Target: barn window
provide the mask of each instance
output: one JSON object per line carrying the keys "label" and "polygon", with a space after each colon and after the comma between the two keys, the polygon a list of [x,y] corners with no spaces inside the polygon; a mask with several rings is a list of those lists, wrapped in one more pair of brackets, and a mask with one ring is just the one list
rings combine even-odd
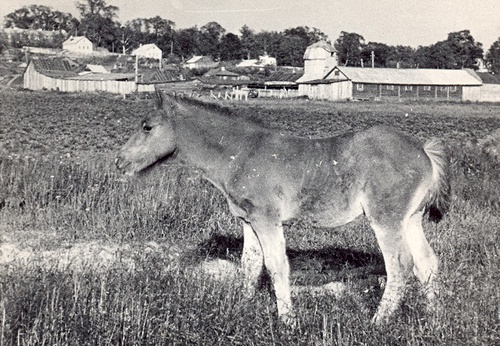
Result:
{"label": "barn window", "polygon": [[412,91],[413,90],[413,86],[409,85],[408,85],[406,86],[405,87],[405,91]]}
{"label": "barn window", "polygon": [[430,91],[431,90],[431,86],[424,86],[423,89],[425,91]]}
{"label": "barn window", "polygon": [[364,89],[364,85],[362,84],[357,84],[356,87],[357,91],[363,91]]}
{"label": "barn window", "polygon": [[339,70],[335,70],[334,73],[335,76],[340,76],[340,71]]}
{"label": "barn window", "polygon": [[441,86],[440,89],[440,91],[444,91],[443,92],[447,91],[448,87],[446,86]]}
{"label": "barn window", "polygon": [[451,86],[450,88],[450,92],[456,92],[457,90],[457,86]]}
{"label": "barn window", "polygon": [[388,90],[394,90],[395,89],[394,85],[387,85],[386,88]]}

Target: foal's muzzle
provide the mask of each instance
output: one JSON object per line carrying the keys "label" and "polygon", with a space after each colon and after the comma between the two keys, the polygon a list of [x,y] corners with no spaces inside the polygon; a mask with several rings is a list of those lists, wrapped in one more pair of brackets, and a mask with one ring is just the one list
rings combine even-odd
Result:
{"label": "foal's muzzle", "polygon": [[125,161],[121,155],[120,155],[115,158],[115,165],[118,170],[122,173],[126,173],[126,168],[131,165],[130,161]]}

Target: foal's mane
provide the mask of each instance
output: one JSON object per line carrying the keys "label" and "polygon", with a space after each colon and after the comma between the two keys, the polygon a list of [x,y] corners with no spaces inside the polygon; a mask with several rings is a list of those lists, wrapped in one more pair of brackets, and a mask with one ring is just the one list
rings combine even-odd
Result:
{"label": "foal's mane", "polygon": [[[189,109],[195,108],[206,112],[223,121],[228,123],[228,125],[233,124],[243,125],[244,124],[251,127],[255,127],[265,129],[269,129],[264,122],[260,119],[243,114],[235,106],[229,106],[214,102],[207,101],[196,98],[184,96],[183,94],[175,94],[166,93],[168,94],[167,98],[171,98],[174,102],[174,108],[176,103]],[[164,105],[164,98],[159,95],[158,94],[161,90],[157,89],[157,106],[160,109],[168,105]]]}

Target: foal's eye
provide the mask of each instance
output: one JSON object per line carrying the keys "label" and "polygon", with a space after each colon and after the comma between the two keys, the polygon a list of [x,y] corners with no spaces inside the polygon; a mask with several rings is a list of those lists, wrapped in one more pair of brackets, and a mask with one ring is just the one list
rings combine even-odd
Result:
{"label": "foal's eye", "polygon": [[148,125],[145,121],[142,126],[143,130],[146,132],[150,132],[152,130],[152,126]]}

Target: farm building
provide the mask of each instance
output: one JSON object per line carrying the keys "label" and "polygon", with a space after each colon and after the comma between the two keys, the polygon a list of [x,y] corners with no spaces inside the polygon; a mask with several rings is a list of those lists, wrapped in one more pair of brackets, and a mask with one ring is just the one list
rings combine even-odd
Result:
{"label": "farm building", "polygon": [[189,69],[209,69],[217,67],[220,63],[213,61],[213,59],[209,57],[205,56],[194,56],[185,62],[184,67],[188,68]]}
{"label": "farm building", "polygon": [[149,58],[159,60],[163,59],[162,58],[162,51],[157,45],[153,43],[154,44],[148,44],[142,45],[133,51],[131,55],[137,56],[140,57]]}
{"label": "farm building", "polygon": [[157,68],[149,69],[141,69],[138,74],[128,72],[118,73],[115,72],[111,73],[101,66],[91,65],[80,65],[68,58],[32,58],[24,71],[23,80],[24,88],[35,90],[58,90],[64,92],[85,92],[102,91],[120,94],[127,94],[133,92],[146,92],[154,91],[154,84],[160,84],[171,83],[184,80],[182,75],[173,71],[168,71]]}
{"label": "farm building", "polygon": [[103,91],[120,94],[126,94],[136,90],[135,74],[113,73],[94,73],[79,75],[84,69],[80,66],[73,66],[71,59],[63,58],[44,59],[41,58],[37,59],[31,59],[23,75],[23,84],[24,88],[34,90],[57,90],[65,92],[86,92]]}
{"label": "farm building", "polygon": [[481,88],[481,97],[480,101],[491,102],[500,102],[500,76],[491,73],[485,72],[477,72],[483,83],[483,85]]}
{"label": "farm building", "polygon": [[92,42],[90,40],[83,36],[71,36],[65,41],[64,41],[62,45],[64,50],[77,53],[84,53],[91,54],[94,50],[94,46]]}
{"label": "farm building", "polygon": [[372,99],[376,100],[387,99],[411,99],[436,100],[479,101],[481,97],[481,87],[483,83],[477,74],[471,70],[405,69],[381,68],[365,68],[336,66],[320,79],[299,82],[299,94],[308,96],[315,99],[338,100],[361,99]]}
{"label": "farm building", "polygon": [[299,68],[295,68],[291,70],[279,70],[272,73],[266,78],[264,82],[256,86],[258,93],[259,97],[276,97],[281,98],[294,97],[298,96],[298,87],[297,80],[303,76],[303,69]]}
{"label": "farm building", "polygon": [[324,41],[319,41],[307,47],[303,57],[304,59],[304,74],[297,82],[309,81],[323,78],[331,69],[337,65],[337,56],[335,48],[326,42]]}

